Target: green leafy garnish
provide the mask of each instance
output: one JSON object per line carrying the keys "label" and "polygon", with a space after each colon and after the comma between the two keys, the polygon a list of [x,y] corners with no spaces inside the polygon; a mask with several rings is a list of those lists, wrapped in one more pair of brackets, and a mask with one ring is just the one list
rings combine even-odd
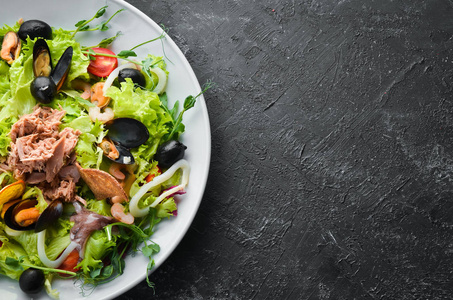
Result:
{"label": "green leafy garnish", "polygon": [[178,113],[179,109],[179,101],[176,101],[173,107],[170,110],[166,95],[160,98],[163,105],[162,106],[170,115],[172,117],[172,121],[170,125],[171,130],[168,134],[163,137],[163,142],[173,139],[177,139],[182,132],[184,132],[185,128],[182,122],[184,112],[185,112],[194,106],[197,98],[200,96],[214,85],[212,82],[207,82],[204,86],[201,92],[195,96],[189,95],[184,101],[183,107],[182,111]]}
{"label": "green leafy garnish", "polygon": [[91,29],[89,23],[98,18],[99,18],[105,14],[107,6],[104,6],[99,9],[91,19],[78,21],[75,25],[76,29],[73,33],[71,37],[73,39],[76,34],[76,33],[84,31],[97,31],[95,30],[105,31],[109,29],[107,25],[113,18],[115,16],[119,13],[123,11],[124,11],[124,9],[120,9],[113,14],[108,20],[102,22],[96,26],[92,28]]}

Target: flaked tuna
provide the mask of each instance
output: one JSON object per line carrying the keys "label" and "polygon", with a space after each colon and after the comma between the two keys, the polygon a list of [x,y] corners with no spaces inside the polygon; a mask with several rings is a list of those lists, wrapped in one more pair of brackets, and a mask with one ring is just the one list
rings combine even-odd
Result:
{"label": "flaked tuna", "polygon": [[11,168],[16,179],[22,179],[31,184],[38,184],[43,191],[44,196],[49,200],[61,199],[65,201],[72,201],[75,196],[75,184],[80,177],[74,164],[75,159],[74,150],[81,132],[68,127],[60,131],[61,119],[65,116],[65,111],[44,107],[36,106],[31,114],[22,116],[12,127],[10,134],[11,140],[11,151],[7,161],[7,166]]}

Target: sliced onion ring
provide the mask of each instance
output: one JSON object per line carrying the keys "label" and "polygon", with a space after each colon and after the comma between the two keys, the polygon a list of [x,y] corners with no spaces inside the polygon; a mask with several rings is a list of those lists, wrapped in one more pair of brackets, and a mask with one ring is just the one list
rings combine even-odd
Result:
{"label": "sliced onion ring", "polygon": [[[148,214],[149,207],[154,207],[160,203],[164,199],[172,194],[185,188],[188,183],[189,179],[190,167],[187,161],[182,159],[177,162],[166,171],[141,187],[135,195],[131,198],[129,205],[130,213],[135,217],[142,217]],[[180,185],[174,187],[166,191],[159,196],[152,204],[148,206],[143,208],[139,208],[138,205],[139,201],[148,191],[156,186],[160,185],[172,177],[173,175],[178,169],[182,169],[183,172]]]}
{"label": "sliced onion ring", "polygon": [[148,70],[153,73],[158,77],[158,82],[157,86],[152,91],[158,94],[162,94],[165,91],[167,83],[167,75],[165,71],[158,67],[152,67]]}
{"label": "sliced onion ring", "polygon": [[53,261],[48,258],[46,253],[45,246],[45,238],[46,230],[44,230],[38,233],[37,249],[39,258],[44,265],[50,268],[56,268],[60,266],[67,257],[77,246],[76,242],[71,242],[60,256],[60,257]]}

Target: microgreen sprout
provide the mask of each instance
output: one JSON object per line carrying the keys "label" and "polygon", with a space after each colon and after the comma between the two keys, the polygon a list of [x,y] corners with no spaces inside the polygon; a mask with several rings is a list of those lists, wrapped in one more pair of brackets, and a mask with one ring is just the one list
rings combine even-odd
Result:
{"label": "microgreen sprout", "polygon": [[76,34],[76,33],[84,31],[97,31],[95,30],[105,31],[109,29],[107,25],[117,14],[123,11],[124,11],[124,9],[120,9],[113,14],[110,18],[105,21],[102,22],[96,26],[92,28],[91,29],[89,23],[98,18],[99,18],[105,14],[107,6],[104,6],[99,9],[91,19],[85,20],[81,20],[75,24],[76,28],[71,37],[73,39]]}
{"label": "microgreen sprout", "polygon": [[215,83],[208,81],[203,87],[201,92],[195,96],[190,95],[185,99],[183,104],[183,108],[181,112],[179,112],[179,101],[176,101],[172,109],[169,109],[169,105],[167,99],[166,94],[160,97],[162,103],[162,107],[169,113],[172,118],[171,130],[169,134],[163,137],[163,142],[170,140],[173,138],[178,138],[179,134],[184,131],[184,126],[182,122],[184,112],[188,110],[194,106],[197,98],[209,89],[213,87]]}

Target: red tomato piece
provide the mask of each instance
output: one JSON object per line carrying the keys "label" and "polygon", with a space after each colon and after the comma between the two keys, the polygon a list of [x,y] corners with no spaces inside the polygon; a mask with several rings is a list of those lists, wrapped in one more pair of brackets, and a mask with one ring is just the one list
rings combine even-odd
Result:
{"label": "red tomato piece", "polygon": [[[79,254],[77,250],[73,250],[67,257],[63,262],[58,268],[59,269],[73,272],[77,272],[78,269],[75,269],[76,265],[77,266],[79,258]],[[65,277],[70,275],[68,275],[60,273],[60,276]]]}
{"label": "red tomato piece", "polygon": [[159,167],[157,167],[158,171],[157,170],[157,175],[153,174],[148,174],[145,179],[145,180],[147,183],[153,180],[156,176],[161,174],[161,171]]}
{"label": "red tomato piece", "polygon": [[[99,55],[92,55],[95,59],[90,61],[88,68],[88,72],[96,76],[101,77],[107,77],[112,71],[118,67],[118,60],[116,57],[112,57]],[[102,54],[115,55],[115,53],[108,49],[104,48],[91,48],[96,53]]]}

